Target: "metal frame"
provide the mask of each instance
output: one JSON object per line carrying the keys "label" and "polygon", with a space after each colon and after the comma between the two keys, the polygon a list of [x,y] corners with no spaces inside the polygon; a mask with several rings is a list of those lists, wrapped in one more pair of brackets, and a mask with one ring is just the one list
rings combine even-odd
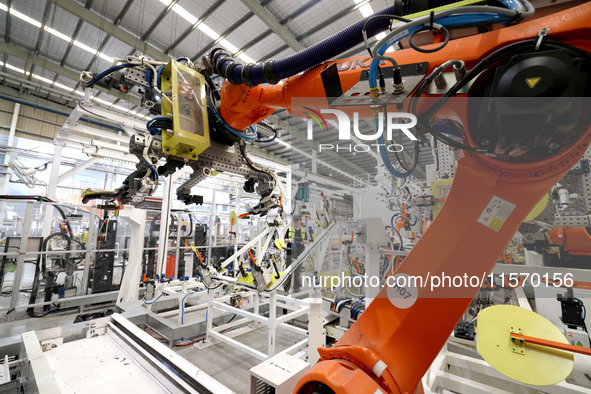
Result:
{"label": "metal frame", "polygon": [[[468,392],[477,394],[500,393],[513,393],[517,392],[529,394],[540,393],[540,386],[535,386],[523,384],[505,376],[498,372],[485,361],[480,358],[475,348],[457,340],[452,336],[439,354],[423,379],[424,386],[432,392],[439,392],[446,390],[457,392]],[[570,394],[588,392],[588,389],[562,381],[556,385],[544,386],[543,391],[550,394]]]}
{"label": "metal frame", "polygon": [[[220,326],[213,327],[213,319],[207,319],[207,332],[205,342],[199,345],[200,348],[211,346],[219,342],[225,343],[262,361],[276,354],[276,332],[279,327],[307,337],[283,352],[295,352],[308,344],[308,331],[286,323],[290,320],[309,314],[310,307],[308,302],[281,295],[274,291],[269,294],[264,293],[260,296],[263,300],[259,300],[259,294],[251,290],[247,296],[251,298],[254,305],[254,313],[246,310],[235,308],[227,304],[231,297],[230,295],[215,299],[210,297],[208,303],[208,316],[214,316],[215,310],[235,314],[243,318]],[[234,339],[237,336],[262,327],[266,327],[268,332],[267,353],[262,352]],[[252,322],[259,323],[256,327],[250,327],[240,330],[234,330],[229,334],[222,334],[224,330],[237,327]],[[262,316],[260,308],[262,304],[269,304],[269,317]],[[290,312],[280,317],[276,314],[279,307],[289,310]]]}

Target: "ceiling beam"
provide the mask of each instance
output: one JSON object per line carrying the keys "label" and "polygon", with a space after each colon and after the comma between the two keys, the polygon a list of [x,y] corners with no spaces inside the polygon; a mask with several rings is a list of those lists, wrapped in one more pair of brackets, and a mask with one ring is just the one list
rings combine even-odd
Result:
{"label": "ceiling beam", "polygon": [[[5,53],[20,58],[26,62],[48,70],[57,74],[61,75],[74,81],[78,81],[80,76],[79,73],[68,68],[62,66],[38,55],[36,55],[12,45],[0,42],[0,53]],[[140,99],[116,90],[108,90],[97,86],[94,88],[101,91],[129,102],[133,104],[140,105]]]}
{"label": "ceiling beam", "polygon": [[[309,0],[297,9],[286,18],[278,22],[282,25],[285,25],[292,20],[296,18],[308,10],[319,1],[315,0]],[[259,43],[265,37],[272,33],[270,29],[263,32],[244,45],[239,51],[234,54],[235,58],[239,54],[244,52],[253,46]],[[260,3],[264,6],[266,3]],[[264,58],[260,61],[265,60]]]}
{"label": "ceiling beam", "polygon": [[7,3],[7,7],[8,11],[6,14],[5,36],[5,38],[4,39],[6,43],[10,43],[10,39],[11,21],[11,17],[10,10],[12,7],[12,0],[8,0]]}
{"label": "ceiling beam", "polygon": [[226,0],[217,0],[198,20],[196,23],[184,31],[165,51],[165,53],[170,54],[170,52],[192,33],[201,23],[218,9]]}
{"label": "ceiling beam", "polygon": [[92,11],[87,9],[73,0],[47,0],[54,3],[61,8],[74,15],[113,37],[140,51],[150,57],[157,60],[165,61],[169,59],[163,52],[145,42],[142,42],[140,38],[133,35],[109,21],[103,18]]}
{"label": "ceiling beam", "polygon": [[117,26],[121,23],[125,15],[126,15],[130,8],[133,3],[134,0],[127,0],[125,4],[121,10],[118,16],[114,22],[114,25]]}
{"label": "ceiling beam", "polygon": [[[60,63],[61,66],[64,66],[73,46],[73,44],[77,37],[82,26],[84,21],[83,19],[79,19],[77,23],[73,33],[71,36],[71,38],[65,53]],[[85,8],[89,9],[91,7],[94,0],[88,0],[86,4],[85,3]]]}
{"label": "ceiling beam", "polygon": [[[209,51],[222,39],[226,37],[233,32],[237,31],[239,27],[250,19],[255,14],[252,12],[248,12],[236,22],[222,33],[219,38],[213,41],[208,45],[206,46],[194,56],[192,58],[194,62],[197,58],[198,59]],[[263,7],[273,0],[265,0],[260,3]],[[240,50],[232,55],[235,57],[244,51]],[[268,29],[265,33],[269,34],[272,32]]]}
{"label": "ceiling beam", "polygon": [[[33,95],[5,85],[0,85],[0,95],[6,96],[10,98],[23,101],[35,106],[39,106],[63,113],[65,115],[70,114],[73,108],[64,106],[58,103],[39,97]],[[1,96],[0,99],[4,99]]]}
{"label": "ceiling beam", "polygon": [[[366,0],[348,7],[317,26],[309,30],[305,33],[297,37],[296,40],[300,41],[310,36],[342,18],[364,5],[369,3],[369,0]],[[271,58],[287,49],[289,45],[286,45],[276,49],[266,56],[267,58]]]}
{"label": "ceiling beam", "polygon": [[291,48],[296,52],[304,49],[306,47],[299,42],[293,34],[284,26],[263,6],[256,0],[241,0],[244,5],[245,5],[260,19]]}
{"label": "ceiling beam", "polygon": [[[266,120],[288,132],[292,137],[305,144],[313,150],[315,151],[319,151],[319,144],[313,141],[308,140],[304,134],[304,133],[296,129],[284,121],[273,115],[266,119]],[[367,171],[353,163],[344,159],[342,156],[335,152],[331,151],[326,151],[328,152],[323,152],[319,155],[324,155],[332,158],[336,160],[341,166],[345,166],[351,169],[355,170],[355,173],[348,172],[351,176],[358,174],[366,173]]]}
{"label": "ceiling beam", "polygon": [[236,31],[237,28],[253,16],[253,14],[249,12],[242,17],[235,23],[227,29],[215,40],[210,44],[197,53],[192,59],[193,62],[200,58],[212,49],[223,39],[224,39],[230,34]]}
{"label": "ceiling beam", "polygon": [[169,14],[172,9],[178,2],[178,0],[172,0],[168,6],[160,14],[156,19],[150,26],[146,31],[140,38],[141,41],[144,41],[148,39],[148,38],[153,32],[163,19]]}

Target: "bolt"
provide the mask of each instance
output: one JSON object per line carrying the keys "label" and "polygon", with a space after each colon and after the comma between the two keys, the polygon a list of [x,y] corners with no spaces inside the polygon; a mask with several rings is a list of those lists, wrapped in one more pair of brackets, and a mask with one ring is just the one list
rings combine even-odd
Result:
{"label": "bolt", "polygon": [[423,67],[423,65],[419,63],[420,64],[416,64],[416,69],[417,71],[421,71]]}
{"label": "bolt", "polygon": [[165,150],[168,152],[171,150],[168,148]]}
{"label": "bolt", "polygon": [[191,157],[195,158],[198,156],[194,155]]}
{"label": "bolt", "polygon": [[560,146],[559,144],[555,142],[551,142],[548,147],[550,150],[554,150],[559,148]]}
{"label": "bolt", "polygon": [[490,143],[490,141],[486,139],[482,141],[481,140],[481,145],[484,146],[488,146]]}
{"label": "bolt", "polygon": [[515,338],[511,338],[512,342],[515,342]]}

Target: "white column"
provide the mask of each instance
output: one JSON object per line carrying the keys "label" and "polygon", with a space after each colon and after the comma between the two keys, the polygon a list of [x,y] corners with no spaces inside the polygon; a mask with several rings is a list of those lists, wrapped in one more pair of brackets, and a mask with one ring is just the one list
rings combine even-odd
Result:
{"label": "white column", "polygon": [[380,291],[380,286],[375,287],[370,285],[370,281],[369,278],[375,277],[379,278],[380,255],[379,250],[379,246],[374,244],[365,245],[365,264],[367,280],[366,279],[365,300],[366,309]]}
{"label": "white column", "polygon": [[[56,144],[55,147],[54,154],[51,166],[50,178],[47,189],[47,196],[49,199],[56,200],[56,194],[59,174],[63,149],[63,146],[60,144]],[[52,205],[46,203],[45,208],[45,213],[44,218],[42,235],[44,238],[50,235],[51,231],[51,224],[53,217],[54,213],[54,209]]]}
{"label": "white column", "polygon": [[320,357],[318,351],[317,352],[318,347],[325,346],[325,334],[323,326],[322,305],[322,299],[320,298],[309,299],[310,303],[308,329],[308,357],[307,361],[312,365],[316,363]]}
{"label": "white column", "polygon": [[117,300],[117,304],[137,301],[139,296],[139,285],[141,280],[142,262],[142,256],[144,244],[144,239],[146,216],[146,210],[136,208],[132,206],[127,206],[119,212],[119,217],[131,225],[131,233],[129,245],[129,254],[128,261],[121,284]]}
{"label": "white column", "polygon": [[33,207],[33,202],[28,202],[26,206],[21,237],[21,240],[19,248],[19,254],[17,258],[17,267],[14,275],[12,292],[9,307],[9,312],[6,317],[7,321],[14,321],[16,316],[15,308],[17,305],[19,300],[21,283],[24,274],[25,256],[27,250],[28,238],[31,232],[31,228]]}
{"label": "white column", "polygon": [[[7,152],[5,155],[3,164],[8,165],[11,159],[11,151],[14,146],[14,137],[20,109],[20,104],[16,103],[14,107],[7,143]],[[5,167],[8,174],[4,176],[1,190],[3,195],[9,194],[9,187],[10,171],[9,167]],[[4,221],[6,206],[7,202],[5,201],[0,204],[0,224]]]}

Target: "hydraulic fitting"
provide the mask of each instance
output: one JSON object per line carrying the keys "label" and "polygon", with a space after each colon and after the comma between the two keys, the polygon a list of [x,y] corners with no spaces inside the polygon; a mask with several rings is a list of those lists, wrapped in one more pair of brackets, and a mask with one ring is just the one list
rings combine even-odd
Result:
{"label": "hydraulic fitting", "polygon": [[458,65],[454,64],[453,68],[456,80],[458,81],[462,79],[465,75],[466,73],[466,69],[465,62],[460,60],[460,63],[462,64]]}
{"label": "hydraulic fitting", "polygon": [[438,90],[443,90],[446,88],[447,84],[447,82],[444,74],[443,73],[439,73],[434,79],[434,82]]}

